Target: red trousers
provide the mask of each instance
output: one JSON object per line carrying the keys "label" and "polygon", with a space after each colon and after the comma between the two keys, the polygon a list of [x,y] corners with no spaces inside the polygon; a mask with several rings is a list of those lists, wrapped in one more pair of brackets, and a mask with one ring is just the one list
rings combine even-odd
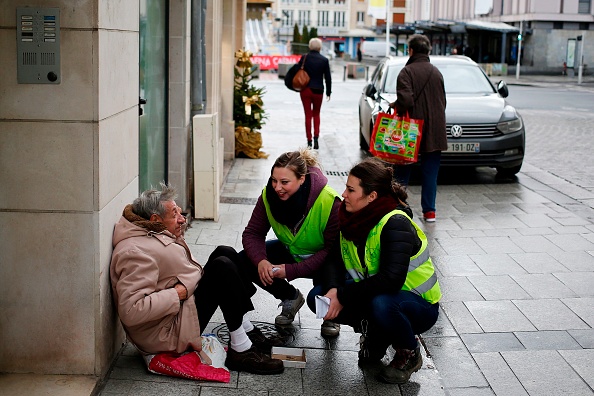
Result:
{"label": "red trousers", "polygon": [[303,106],[305,114],[305,125],[307,140],[312,141],[312,118],[313,120],[314,137],[319,137],[320,116],[320,112],[323,99],[323,93],[319,94],[313,93],[310,88],[306,88],[300,91],[300,96]]}

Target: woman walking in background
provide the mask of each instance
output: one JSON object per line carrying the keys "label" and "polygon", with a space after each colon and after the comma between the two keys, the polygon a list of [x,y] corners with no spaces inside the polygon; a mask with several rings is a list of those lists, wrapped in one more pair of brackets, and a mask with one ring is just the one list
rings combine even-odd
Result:
{"label": "woman walking in background", "polygon": [[[306,55],[302,57],[299,63],[301,65],[304,61],[304,69],[310,77],[310,80],[307,87],[300,91],[300,97],[303,105],[305,116],[305,127],[308,147],[312,149],[312,137],[313,139],[313,149],[319,149],[320,119],[320,113],[324,92],[324,80],[327,100],[330,100],[331,92],[331,76],[329,62],[327,58],[320,54],[322,47],[322,41],[318,38],[312,38],[309,42],[309,47],[310,51]],[[312,133],[312,122],[313,124],[313,136]]]}

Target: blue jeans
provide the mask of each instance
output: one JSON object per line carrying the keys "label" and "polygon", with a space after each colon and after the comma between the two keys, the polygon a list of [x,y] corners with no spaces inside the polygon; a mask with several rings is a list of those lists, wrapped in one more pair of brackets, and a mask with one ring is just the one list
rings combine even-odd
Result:
{"label": "blue jeans", "polygon": [[[361,323],[365,319],[368,323],[367,335],[374,339],[374,343],[384,350],[391,344],[397,349],[414,349],[418,345],[414,334],[420,334],[430,329],[437,321],[439,310],[439,303],[431,304],[421,297],[411,292],[402,290],[394,293],[377,295],[367,302],[362,302],[354,306],[345,307],[333,321],[351,326],[358,332],[362,332]],[[322,285],[317,285],[307,295],[307,303],[310,309],[315,313],[315,296],[323,294]],[[348,279],[347,284],[355,282]]]}
{"label": "blue jeans", "polygon": [[[424,152],[420,157],[420,164],[422,175],[421,206],[423,214],[431,211],[435,212],[437,188],[437,181],[440,165],[441,151],[436,151],[432,152]],[[412,165],[406,165],[398,166],[394,165],[394,177],[401,185],[408,186],[410,177],[412,170]]]}

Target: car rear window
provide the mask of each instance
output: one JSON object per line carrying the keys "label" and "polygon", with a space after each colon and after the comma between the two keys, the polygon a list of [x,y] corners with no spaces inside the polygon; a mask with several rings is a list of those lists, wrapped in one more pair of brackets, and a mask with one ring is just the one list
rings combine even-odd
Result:
{"label": "car rear window", "polygon": [[[437,66],[444,78],[444,82],[446,93],[451,94],[461,93],[474,94],[488,94],[496,92],[490,82],[478,66],[473,65],[448,64]],[[384,90],[387,93],[395,94],[397,77],[404,65],[397,65],[388,67],[388,72],[385,79]]]}

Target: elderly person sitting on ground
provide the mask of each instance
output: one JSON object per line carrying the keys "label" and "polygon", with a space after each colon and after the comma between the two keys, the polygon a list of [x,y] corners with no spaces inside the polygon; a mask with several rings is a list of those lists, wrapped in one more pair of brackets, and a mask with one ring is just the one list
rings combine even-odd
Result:
{"label": "elderly person sitting on ground", "polygon": [[230,341],[225,365],[232,370],[245,371],[257,374],[276,374],[283,371],[283,361],[269,357],[272,344],[276,341],[268,338],[248,320],[243,317],[254,308],[250,299],[256,289],[239,270],[237,252],[231,247],[219,246],[214,250],[203,269],[194,259],[183,237],[186,221],[175,201],[176,195],[175,189],[161,182],[161,190],[149,190],[144,192],[130,205],[126,206],[120,219],[115,226],[113,237],[113,252],[110,272],[113,294],[119,316],[129,339],[141,352],[148,354],[167,352],[181,353],[201,349],[201,333],[219,306],[230,331]]}

